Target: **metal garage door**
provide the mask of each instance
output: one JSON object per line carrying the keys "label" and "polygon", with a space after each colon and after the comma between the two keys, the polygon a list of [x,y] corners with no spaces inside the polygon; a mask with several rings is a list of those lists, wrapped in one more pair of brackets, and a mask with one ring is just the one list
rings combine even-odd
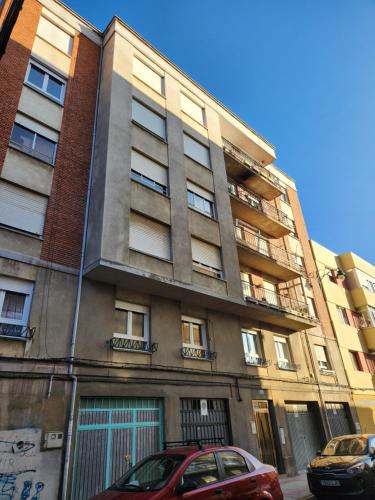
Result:
{"label": "metal garage door", "polygon": [[[205,400],[195,399],[181,399],[181,414],[182,436],[183,440],[206,438],[212,439],[223,438],[226,445],[231,443],[227,405],[226,399],[209,399]],[[201,415],[201,401],[207,401],[207,415]]]}
{"label": "metal garage door", "polygon": [[286,408],[289,428],[289,434],[291,439],[297,470],[304,470],[309,462],[316,456],[316,452],[321,448],[321,442],[319,436],[319,429],[317,420],[312,410],[310,409],[308,404],[286,404]]}
{"label": "metal garage door", "polygon": [[330,427],[332,437],[334,437],[342,435],[351,434],[351,430],[350,425],[344,403],[326,403],[326,409]]}
{"label": "metal garage door", "polygon": [[124,399],[110,398],[106,399],[92,398],[83,398],[80,403],[79,416],[76,437],[72,499],[77,500],[86,500],[106,488],[122,475],[131,466],[149,454],[160,450],[163,440],[162,409],[162,401],[158,399]]}

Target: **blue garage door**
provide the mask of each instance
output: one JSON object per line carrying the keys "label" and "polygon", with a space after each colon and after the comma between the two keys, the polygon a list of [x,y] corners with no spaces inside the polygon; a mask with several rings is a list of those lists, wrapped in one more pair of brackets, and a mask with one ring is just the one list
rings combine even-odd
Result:
{"label": "blue garage door", "polygon": [[80,402],[79,417],[76,435],[72,500],[86,500],[106,488],[127,471],[129,467],[150,454],[160,450],[163,442],[163,433],[162,400],[154,399],[83,398]]}

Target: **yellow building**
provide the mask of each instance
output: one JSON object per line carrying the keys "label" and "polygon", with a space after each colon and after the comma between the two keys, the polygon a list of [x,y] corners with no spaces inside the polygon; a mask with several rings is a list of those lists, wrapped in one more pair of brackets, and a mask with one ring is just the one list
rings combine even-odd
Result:
{"label": "yellow building", "polygon": [[318,271],[320,280],[339,347],[355,403],[360,423],[359,431],[368,433],[375,432],[375,389],[374,385],[375,367],[375,266],[351,252],[338,255],[317,243],[312,241],[311,245]]}

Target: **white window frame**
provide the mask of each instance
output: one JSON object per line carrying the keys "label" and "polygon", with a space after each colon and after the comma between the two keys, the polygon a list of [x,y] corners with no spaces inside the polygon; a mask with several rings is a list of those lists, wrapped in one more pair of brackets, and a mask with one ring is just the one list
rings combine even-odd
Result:
{"label": "white window frame", "polygon": [[[25,280],[17,279],[1,276],[0,277],[0,323],[4,324],[21,326],[26,327],[28,323],[31,305],[32,296],[33,288],[33,283]],[[12,319],[1,316],[6,292],[11,292],[18,293],[26,295],[25,300],[22,318],[21,320]]]}
{"label": "white window frame", "polygon": [[[242,327],[241,331],[243,346],[246,362],[250,362],[251,358],[252,358],[258,361],[262,358],[260,343],[260,339],[259,332],[255,330],[251,330],[243,328]],[[249,342],[249,337],[253,338],[253,344],[255,347],[255,351],[251,351],[249,347],[252,342]]]}
{"label": "white window frame", "polygon": [[[36,132],[22,124],[15,121],[13,125],[12,131],[10,139],[10,144],[21,151],[31,156],[36,159],[53,166],[55,165],[56,156],[57,152],[57,143],[48,137]],[[41,137],[53,143],[55,147],[54,148],[53,157],[51,161],[42,158],[35,152],[35,148],[37,136]],[[33,134],[33,142],[30,150],[26,149],[21,145],[14,141],[12,139],[13,132],[16,125],[24,129]]]}
{"label": "white window frame", "polygon": [[[320,369],[326,371],[327,371],[331,370],[331,366],[328,357],[326,346],[315,344],[314,347],[317,360]],[[322,357],[319,353],[320,350],[322,354]]]}
{"label": "white window frame", "polygon": [[346,311],[346,308],[342,307],[343,306],[336,305],[337,312],[340,322],[345,325],[350,326],[350,323],[348,315]]}
{"label": "white window frame", "polygon": [[[28,64],[28,66],[25,78],[24,83],[46,96],[58,103],[62,104],[64,103],[66,88],[66,80],[39,63],[31,59]],[[42,88],[37,86],[28,80],[32,65],[38,68],[44,72],[44,78]],[[50,94],[47,90],[49,78],[51,76],[62,83],[62,92],[59,100],[54,95]]]}
{"label": "white window frame", "polygon": [[[274,336],[273,338],[274,340],[276,355],[277,360],[279,368],[286,369],[291,368],[291,355],[288,341],[289,340],[284,337]],[[278,349],[278,345],[282,345],[286,347],[280,349]],[[283,351],[282,355],[281,356],[281,351]]]}
{"label": "white window frame", "polygon": [[[186,343],[182,342],[183,347],[195,349],[207,350],[208,343],[207,342],[207,325],[206,321],[198,318],[182,315],[181,318],[181,327],[183,323],[189,323],[190,343]],[[202,339],[203,345],[198,345],[193,343],[193,325],[199,325],[201,328],[202,335]]]}
{"label": "white window frame", "polygon": [[[115,332],[114,335],[116,337],[147,342],[149,342],[150,337],[149,326],[149,307],[132,303],[116,300],[115,305],[115,309],[126,311],[128,313],[127,318],[127,323],[126,334],[122,333]],[[132,312],[143,314],[143,330],[144,334],[143,337],[135,336],[132,335]]]}

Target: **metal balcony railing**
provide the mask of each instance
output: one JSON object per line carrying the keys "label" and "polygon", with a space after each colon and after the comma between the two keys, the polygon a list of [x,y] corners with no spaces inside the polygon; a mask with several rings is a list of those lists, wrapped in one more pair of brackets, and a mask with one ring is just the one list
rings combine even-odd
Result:
{"label": "metal balcony railing", "polygon": [[245,187],[237,183],[231,179],[228,179],[228,189],[231,194],[241,200],[245,202],[253,208],[259,212],[262,213],[268,217],[281,223],[288,227],[294,231],[294,224],[293,220],[289,218],[286,214],[268,202],[264,199],[256,195],[249,190]]}
{"label": "metal balcony railing", "polygon": [[217,355],[217,353],[206,349],[195,348],[189,347],[183,347],[180,349],[181,355],[184,358],[188,358],[199,359],[212,360],[216,359]]}
{"label": "metal balcony railing", "polygon": [[299,370],[300,366],[296,364],[289,361],[276,361],[278,362],[274,365],[278,368],[282,370],[286,370],[295,371]]}
{"label": "metal balcony railing", "polygon": [[284,188],[281,183],[277,176],[273,174],[268,170],[260,163],[254,159],[245,152],[236,146],[226,139],[222,137],[223,143],[223,148],[225,152],[238,161],[242,164],[252,172],[264,178],[270,182],[282,192],[284,192]]}
{"label": "metal balcony railing", "polygon": [[246,353],[245,356],[245,361],[246,365],[260,367],[268,367],[271,363],[271,361],[258,356],[255,356],[248,353]]}
{"label": "metal balcony railing", "polygon": [[265,238],[256,234],[243,225],[239,221],[235,221],[235,235],[237,240],[242,244],[263,255],[272,259],[278,263],[301,274],[305,273],[305,267],[297,262],[297,256],[290,253],[283,248],[272,244]]}
{"label": "metal balcony railing", "polygon": [[308,305],[304,302],[302,302],[284,295],[279,294],[270,290],[250,284],[246,281],[242,281],[243,297],[248,301],[255,301],[265,305],[268,307],[275,308],[281,310],[286,311],[309,318],[316,321],[316,318],[312,318],[309,314]]}
{"label": "metal balcony railing", "polygon": [[158,343],[151,343],[147,341],[123,338],[124,337],[113,337],[109,342],[112,349],[116,350],[133,351],[147,352],[152,353],[156,352],[158,347]]}
{"label": "metal balcony railing", "polygon": [[30,339],[33,337],[36,328],[31,328],[27,326],[10,324],[4,323],[0,323],[0,337],[5,337],[3,338],[26,340]]}

